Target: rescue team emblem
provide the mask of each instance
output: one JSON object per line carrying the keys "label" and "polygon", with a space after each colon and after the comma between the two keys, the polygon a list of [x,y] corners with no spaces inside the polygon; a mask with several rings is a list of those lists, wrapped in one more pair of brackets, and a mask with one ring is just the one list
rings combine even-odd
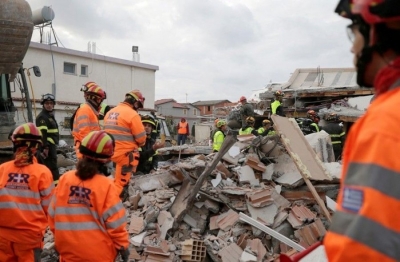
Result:
{"label": "rescue team emblem", "polygon": [[29,174],[21,174],[15,173],[12,173],[8,174],[8,179],[5,186],[6,188],[13,189],[27,190],[31,189],[29,187],[28,181],[30,176]]}
{"label": "rescue team emblem", "polygon": [[83,187],[77,186],[71,186],[70,188],[70,192],[68,202],[68,204],[83,204],[87,206],[92,207],[92,203],[91,205],[90,200],[91,189]]}
{"label": "rescue team emblem", "polygon": [[108,120],[117,120],[117,119],[119,115],[119,113],[112,112],[114,113],[110,113],[108,117]]}

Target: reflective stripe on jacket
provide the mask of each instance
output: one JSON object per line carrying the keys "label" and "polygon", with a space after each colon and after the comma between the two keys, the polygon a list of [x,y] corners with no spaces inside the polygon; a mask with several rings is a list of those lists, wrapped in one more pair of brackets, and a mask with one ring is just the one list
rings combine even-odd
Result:
{"label": "reflective stripe on jacket", "polygon": [[[83,181],[78,178],[75,174],[76,170],[71,170],[60,177],[59,183],[56,189],[49,208],[49,226],[55,237],[55,245],[57,250],[65,261],[114,261],[118,251],[122,246],[126,249],[129,245],[128,238],[128,233],[126,229],[127,220],[125,214],[125,210],[119,198],[115,187],[112,181],[103,175],[99,174],[90,179]],[[90,249],[86,244],[90,242]]]}
{"label": "reflective stripe on jacket", "polygon": [[144,145],[146,141],[146,133],[140,117],[136,111],[127,103],[123,102],[114,108],[109,111],[106,115],[104,119],[104,130],[108,133],[112,134],[115,140],[115,152],[113,158],[123,155],[138,149],[139,147]]}
{"label": "reflective stripe on jacket", "polygon": [[74,118],[72,134],[74,138],[74,142],[78,141],[82,141],[84,137],[90,133],[92,131],[99,131],[100,129],[99,123],[98,120],[98,113],[94,107],[87,102],[86,103],[80,106],[76,112],[75,118]]}
{"label": "reflective stripe on jacket", "polygon": [[7,240],[18,243],[34,244],[42,241],[43,233],[48,225],[47,218],[47,213],[48,207],[54,188],[52,175],[49,169],[43,165],[37,163],[35,158],[34,163],[23,167],[16,167],[13,160],[0,165],[0,235]]}
{"label": "reflective stripe on jacket", "polygon": [[311,122],[310,127],[314,127],[312,128],[317,132],[321,131],[320,130],[318,124],[314,123],[312,123]]}
{"label": "reflective stripe on jacket", "polygon": [[217,130],[214,135],[213,142],[213,151],[219,151],[222,145],[225,138],[225,134],[220,130]]}
{"label": "reflective stripe on jacket", "polygon": [[352,126],[346,140],[343,157],[343,165],[340,192],[337,201],[337,210],[334,215],[329,230],[324,239],[324,244],[327,255],[329,261],[377,261],[381,262],[392,261],[400,261],[400,225],[399,221],[400,213],[400,163],[398,153],[400,146],[400,138],[398,134],[400,127],[400,115],[393,109],[398,107],[400,100],[400,88],[379,95],[369,107],[365,115]]}
{"label": "reflective stripe on jacket", "polygon": [[45,147],[50,143],[54,145],[58,145],[59,141],[59,132],[58,125],[53,115],[50,115],[47,111],[43,109],[39,114],[37,117],[35,122],[37,127],[41,130],[42,136],[43,144]]}

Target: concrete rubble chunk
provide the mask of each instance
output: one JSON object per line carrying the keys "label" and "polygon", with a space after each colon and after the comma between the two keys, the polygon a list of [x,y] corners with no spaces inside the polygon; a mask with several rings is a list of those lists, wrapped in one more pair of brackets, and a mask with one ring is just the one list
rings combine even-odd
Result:
{"label": "concrete rubble chunk", "polygon": [[315,152],[318,158],[323,162],[334,162],[335,158],[331,141],[330,135],[326,132],[323,130],[319,131],[321,132],[313,133],[309,134],[305,136],[305,138]]}
{"label": "concrete rubble chunk", "polygon": [[266,166],[262,163],[257,155],[253,154],[252,154],[247,155],[247,156],[245,164],[249,166],[253,169],[261,172],[265,172],[266,168]]}
{"label": "concrete rubble chunk", "polygon": [[231,245],[225,247],[218,252],[218,255],[222,261],[223,262],[227,262],[240,261],[240,258],[243,252],[243,251],[237,244],[233,243],[229,244]]}
{"label": "concrete rubble chunk", "polygon": [[304,247],[308,247],[317,242],[326,234],[326,230],[321,220],[318,218],[316,221],[308,225],[306,225],[295,231],[294,234],[297,239],[299,239],[300,244]]}
{"label": "concrete rubble chunk", "polygon": [[207,199],[204,203],[205,207],[210,211],[213,213],[218,213],[220,209],[219,204],[220,203]]}
{"label": "concrete rubble chunk", "polygon": [[144,232],[143,232],[133,237],[131,237],[130,242],[135,246],[140,247],[142,244],[145,237],[147,233],[146,231]]}
{"label": "concrete rubble chunk", "polygon": [[160,212],[157,219],[157,222],[160,226],[160,239],[165,239],[168,232],[173,226],[174,220],[171,214],[167,211],[164,210]]}
{"label": "concrete rubble chunk", "polygon": [[133,215],[132,215],[130,220],[129,229],[129,233],[131,233],[138,234],[142,232],[145,227],[145,222],[143,218],[144,217],[140,217]]}
{"label": "concrete rubble chunk", "polygon": [[253,169],[249,166],[248,165],[244,165],[237,169],[238,176],[239,178],[239,182],[242,183],[250,183],[256,179]]}
{"label": "concrete rubble chunk", "polygon": [[257,260],[257,257],[245,251],[242,252],[242,253],[239,261],[242,262],[255,262],[260,261],[262,260]]}
{"label": "concrete rubble chunk", "polygon": [[267,251],[260,239],[256,238],[255,239],[249,240],[247,242],[247,248],[251,251],[256,255],[257,261],[263,261],[264,258],[267,253]]}

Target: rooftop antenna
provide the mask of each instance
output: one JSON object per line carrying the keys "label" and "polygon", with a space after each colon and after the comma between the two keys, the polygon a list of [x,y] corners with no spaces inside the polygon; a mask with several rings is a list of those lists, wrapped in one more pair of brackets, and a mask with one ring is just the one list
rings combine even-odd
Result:
{"label": "rooftop antenna", "polygon": [[43,41],[49,40],[52,38],[48,36],[47,37],[45,36],[44,31],[45,28],[49,28],[50,30],[49,34],[53,33],[54,37],[54,43],[48,42],[49,45],[54,45],[58,46],[57,38],[54,29],[52,25],[52,20],[54,19],[55,15],[54,11],[53,10],[50,6],[45,6],[40,9],[34,10],[32,13],[32,20],[35,27],[39,29],[40,33],[40,43],[43,43]]}
{"label": "rooftop antenna", "polygon": [[132,57],[132,61],[139,62],[140,62],[140,54],[138,52],[138,46],[132,46],[132,51],[133,55]]}

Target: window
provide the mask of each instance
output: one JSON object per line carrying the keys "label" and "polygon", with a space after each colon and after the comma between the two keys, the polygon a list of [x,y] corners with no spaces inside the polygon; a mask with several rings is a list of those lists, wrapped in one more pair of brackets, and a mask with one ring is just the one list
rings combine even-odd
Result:
{"label": "window", "polygon": [[76,72],[76,64],[65,62],[64,63],[64,73],[70,74],[74,74],[75,76]]}
{"label": "window", "polygon": [[186,115],[187,115],[187,109],[183,109],[183,114]]}
{"label": "window", "polygon": [[193,109],[193,115],[195,115],[196,117],[197,113],[197,109]]}
{"label": "window", "polygon": [[211,111],[211,107],[210,106],[206,107],[209,108],[207,110],[208,112]]}
{"label": "window", "polygon": [[88,76],[88,66],[86,65],[81,65],[81,71],[80,75],[83,76]]}

